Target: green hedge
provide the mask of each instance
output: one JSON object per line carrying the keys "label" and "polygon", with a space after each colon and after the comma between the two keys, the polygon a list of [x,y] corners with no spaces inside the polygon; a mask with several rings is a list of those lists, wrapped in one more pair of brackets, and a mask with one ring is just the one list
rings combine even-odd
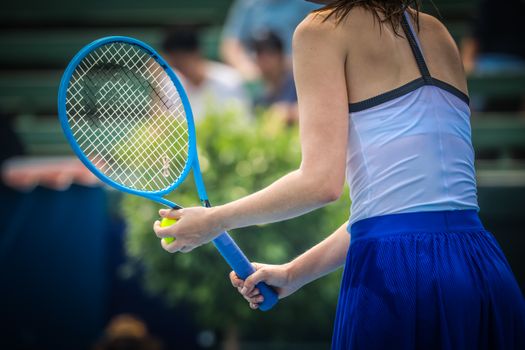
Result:
{"label": "green hedge", "polygon": [[[252,311],[232,287],[227,277],[230,270],[211,244],[199,248],[188,254],[170,254],[164,251],[152,230],[152,223],[157,217],[158,204],[133,196],[127,196],[123,201],[124,214],[128,224],[127,247],[130,261],[125,272],[143,271],[145,287],[151,292],[162,296],[173,306],[181,303],[193,305],[199,326],[224,331],[233,328],[240,330],[241,337],[254,340],[292,341],[325,340],[330,339],[339,286],[340,272],[319,280],[279,303],[276,308],[269,312]],[[262,188],[288,172],[298,167],[300,163],[300,147],[297,127],[286,126],[277,119],[267,116],[260,118],[255,122],[245,122],[231,113],[209,116],[197,127],[198,135],[199,155],[204,178],[212,203],[225,203]],[[285,263],[318,242],[347,220],[349,204],[348,194],[346,192],[338,202],[299,218],[280,223],[236,230],[230,233],[251,260],[269,263]],[[188,178],[169,198],[182,205],[197,205],[198,200],[192,179]]]}

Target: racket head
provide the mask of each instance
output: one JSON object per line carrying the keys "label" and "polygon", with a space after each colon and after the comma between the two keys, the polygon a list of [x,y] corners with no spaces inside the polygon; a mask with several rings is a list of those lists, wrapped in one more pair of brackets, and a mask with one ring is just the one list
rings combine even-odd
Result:
{"label": "racket head", "polygon": [[[196,152],[195,129],[190,103],[181,82],[165,60],[151,47],[137,39],[120,36],[112,36],[99,39],[89,44],[79,51],[69,64],[62,77],[58,97],[58,109],[60,122],[65,135],[73,150],[86,167],[104,182],[119,190],[153,199],[167,205],[173,206],[171,202],[165,200],[160,197],[177,188],[186,178],[196,161]],[[131,112],[131,122],[140,136],[134,136],[133,131],[120,121],[116,130],[111,127],[107,118],[119,116],[111,116],[112,107],[121,108],[125,98],[120,95],[115,98],[109,97],[109,104],[114,106],[103,105],[97,107],[100,101],[96,96],[102,89],[98,85],[93,93],[88,84],[97,85],[97,77],[105,78],[114,88],[113,93],[119,89],[139,91],[133,99],[135,105],[123,109],[128,119]],[[184,142],[180,145],[183,151],[176,150],[175,161],[169,160],[173,154],[164,159],[161,148],[166,145],[161,143],[145,145],[150,141],[147,137],[152,130],[163,133],[162,126],[156,121],[151,122],[152,118],[167,120],[172,116],[178,123],[169,120],[167,125],[177,132],[178,142],[185,129]],[[144,113],[137,109],[141,101],[148,99],[148,94],[157,94],[155,104],[161,100],[168,111],[171,106],[166,106],[156,89],[168,96],[176,92],[173,103],[176,112],[169,112],[167,117]],[[131,73],[129,67],[119,67],[128,57],[123,57],[119,62],[119,54],[125,55],[126,48],[131,51],[132,58],[142,62],[143,74],[133,81],[130,87],[125,85],[126,81]],[[136,184],[128,176],[107,169],[118,163],[120,158],[122,163],[134,157],[129,163],[133,163],[137,159],[135,168],[130,169],[142,173],[137,175]],[[106,125],[100,133],[110,132],[115,134],[105,140],[98,150],[92,151],[85,144],[97,143],[96,128],[100,129],[102,125]],[[157,85],[152,88],[147,76],[150,69],[164,76],[162,82],[153,82]],[[152,154],[155,161],[154,171],[148,175],[147,167]],[[173,173],[160,181],[160,172]],[[94,63],[98,55],[111,56]],[[114,163],[105,168],[106,157]],[[95,109],[90,113],[97,116],[90,120],[88,109]],[[92,130],[83,135],[82,128],[89,129],[90,124]],[[114,136],[120,139],[110,144]],[[91,70],[95,70],[93,77],[89,75]],[[121,164],[114,168],[127,168]],[[183,165],[180,159],[181,154],[184,159]],[[140,149],[141,145],[150,148]],[[111,76],[116,76],[111,83]],[[82,98],[77,96],[88,94]],[[133,61],[130,66],[135,67]]]}

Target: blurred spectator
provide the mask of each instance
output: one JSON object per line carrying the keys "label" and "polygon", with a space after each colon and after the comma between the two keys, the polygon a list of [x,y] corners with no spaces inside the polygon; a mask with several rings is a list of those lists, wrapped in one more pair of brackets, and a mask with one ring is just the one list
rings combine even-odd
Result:
{"label": "blurred spectator", "polygon": [[0,186],[6,186],[21,191],[30,191],[38,185],[58,190],[66,189],[73,183],[77,183],[89,186],[95,185],[99,183],[98,179],[75,157],[36,157],[24,156],[24,145],[14,130],[10,117],[0,114]]}
{"label": "blurred spectator", "polygon": [[95,345],[94,350],[161,350],[163,347],[160,341],[150,336],[146,326],[142,321],[130,315],[123,314],[114,317],[110,322],[105,331],[103,338]]}
{"label": "blurred spectator", "polygon": [[462,44],[462,56],[465,69],[468,73],[479,70],[488,73],[493,72],[525,70],[525,39],[524,41],[525,28],[522,22],[525,11],[525,1],[521,0],[508,0],[503,5],[500,1],[494,0],[481,0],[477,18],[474,25],[472,36],[465,39]]}
{"label": "blurred spectator", "polygon": [[[525,28],[522,22],[525,11],[525,0],[509,0],[504,2],[493,0],[480,0],[476,18],[471,35],[462,40],[461,46],[462,60],[467,74],[495,74],[525,72]],[[480,109],[516,110],[520,108],[521,100],[485,101],[473,96],[473,108]]]}
{"label": "blurred spectator", "polygon": [[288,56],[291,51],[291,43],[294,29],[310,11],[319,8],[319,5],[297,0],[290,1],[278,0],[236,0],[232,6],[225,24],[221,46],[221,52],[223,60],[238,70],[246,80],[251,81],[256,80],[260,75],[260,71],[249,55],[249,42],[258,32],[269,31],[275,32],[284,44],[284,51]]}
{"label": "blurred spectator", "polygon": [[12,123],[12,118],[4,114],[0,113],[0,168],[4,161],[14,156],[19,156],[25,153],[24,148],[21,141],[15,132]]}
{"label": "blurred spectator", "polygon": [[297,96],[292,72],[288,64],[282,41],[276,34],[270,31],[264,32],[259,32],[253,39],[250,45],[255,52],[255,61],[264,83],[264,90],[261,96],[256,97],[254,104],[256,108],[262,107],[271,109],[271,112],[282,118],[289,124],[298,120]]}
{"label": "blurred spectator", "polygon": [[207,113],[235,108],[244,115],[249,116],[249,100],[243,86],[242,79],[238,72],[226,65],[208,60],[201,54],[198,37],[195,30],[187,28],[175,30],[166,37],[163,43],[163,49],[166,54],[166,59],[171,66],[180,73],[182,81],[189,98],[195,120],[203,118]]}
{"label": "blurred spectator", "polygon": [[78,184],[86,186],[96,186],[100,185],[100,181],[81,162],[78,158],[72,156],[36,157],[27,156],[25,157],[13,157],[7,160],[2,164],[1,171],[2,182],[6,185],[14,189],[21,191],[32,191],[37,185],[56,190],[66,190],[73,184]]}
{"label": "blurred spectator", "polygon": [[17,134],[13,126],[12,119],[8,116],[0,113],[0,187],[5,186],[21,191],[29,191],[38,186],[42,186],[58,190],[62,190],[66,189],[73,183],[91,186],[99,184],[98,179],[75,157],[37,157],[25,156],[25,148],[21,140]]}

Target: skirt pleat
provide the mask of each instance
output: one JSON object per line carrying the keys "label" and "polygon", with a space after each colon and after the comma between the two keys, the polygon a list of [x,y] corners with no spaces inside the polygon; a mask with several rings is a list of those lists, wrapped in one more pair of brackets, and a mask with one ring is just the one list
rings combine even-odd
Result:
{"label": "skirt pleat", "polygon": [[491,349],[512,350],[525,349],[525,301],[513,274],[500,248],[492,235],[483,228],[475,211],[444,211],[387,215],[363,220],[353,224],[350,230],[352,236],[342,281],[335,322],[332,349],[404,349],[455,349]]}

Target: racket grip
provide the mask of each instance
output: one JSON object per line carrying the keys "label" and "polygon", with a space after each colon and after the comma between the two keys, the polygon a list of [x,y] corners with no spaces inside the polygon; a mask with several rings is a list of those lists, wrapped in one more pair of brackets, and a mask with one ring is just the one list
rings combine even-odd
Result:
{"label": "racket grip", "polygon": [[[224,232],[213,240],[213,242],[220,253],[230,266],[241,279],[245,279],[256,271],[253,266],[249,261],[244,254],[233,240],[228,233]],[[263,302],[259,305],[259,309],[263,311],[270,310],[278,301],[278,296],[276,292],[264,282],[260,282],[256,286],[264,297]]]}

